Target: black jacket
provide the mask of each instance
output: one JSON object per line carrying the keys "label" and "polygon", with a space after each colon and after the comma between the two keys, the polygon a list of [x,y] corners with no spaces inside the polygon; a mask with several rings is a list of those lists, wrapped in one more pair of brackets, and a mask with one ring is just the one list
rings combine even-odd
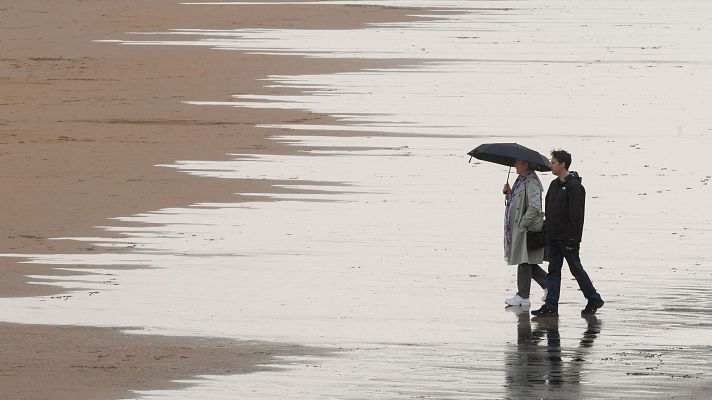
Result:
{"label": "black jacket", "polygon": [[558,178],[552,181],[549,187],[546,195],[545,212],[545,228],[550,239],[562,240],[571,245],[577,245],[581,242],[584,222],[585,202],[585,189],[581,183],[581,179],[576,172],[571,171],[563,182]]}

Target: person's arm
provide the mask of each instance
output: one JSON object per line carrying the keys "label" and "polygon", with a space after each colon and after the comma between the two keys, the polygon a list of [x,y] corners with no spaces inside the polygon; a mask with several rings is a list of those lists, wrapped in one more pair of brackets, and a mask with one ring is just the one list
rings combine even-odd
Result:
{"label": "person's arm", "polygon": [[550,209],[549,209],[552,201],[550,195],[554,192],[552,189],[554,186],[554,182],[551,182],[547,190],[545,197],[545,202],[543,206],[544,216],[544,222],[542,230],[545,232],[548,232],[548,221],[547,215],[550,215]]}
{"label": "person's arm", "polygon": [[577,247],[581,241],[583,232],[585,208],[585,190],[583,186],[579,184],[569,185],[567,189],[568,197],[568,207],[569,211],[568,224],[568,230],[567,247]]}
{"label": "person's arm", "polygon": [[522,217],[519,224],[521,228],[527,230],[534,224],[541,212],[541,189],[534,180],[529,180],[526,184],[527,207],[526,212]]}

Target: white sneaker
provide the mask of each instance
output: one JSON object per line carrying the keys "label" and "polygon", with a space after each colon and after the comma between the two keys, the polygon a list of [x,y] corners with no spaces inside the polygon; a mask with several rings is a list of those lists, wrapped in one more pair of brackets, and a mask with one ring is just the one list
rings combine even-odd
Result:
{"label": "white sneaker", "polygon": [[527,299],[520,297],[517,293],[514,297],[506,299],[505,303],[511,306],[527,306],[531,304],[529,299],[527,297]]}
{"label": "white sneaker", "polygon": [[548,289],[544,289],[544,292],[541,300],[543,301],[541,302],[545,302],[548,294]]}

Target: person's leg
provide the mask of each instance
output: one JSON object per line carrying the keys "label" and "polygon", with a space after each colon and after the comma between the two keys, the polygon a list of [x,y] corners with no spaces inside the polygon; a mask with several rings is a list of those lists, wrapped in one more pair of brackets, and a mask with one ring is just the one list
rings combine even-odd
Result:
{"label": "person's leg", "polygon": [[540,309],[530,312],[537,317],[558,317],[558,305],[560,292],[561,276],[561,271],[564,259],[558,241],[547,239],[547,250],[549,257],[548,273],[546,277],[546,281],[547,293],[544,305]]}
{"label": "person's leg", "polygon": [[526,263],[518,264],[517,276],[518,294],[521,298],[526,299],[530,298],[530,292],[532,276],[532,268],[530,264]]}
{"label": "person's leg", "polygon": [[541,267],[537,264],[529,264],[531,265],[532,273],[532,277],[535,282],[543,289],[546,289],[547,286],[546,281],[547,274],[542,267]]}
{"label": "person's leg", "polygon": [[580,260],[579,253],[579,249],[577,248],[571,250],[564,250],[564,256],[572,274],[577,281],[578,285],[586,299],[596,301],[602,301],[601,297],[594,287]]}
{"label": "person's leg", "polygon": [[546,282],[547,288],[548,290],[545,304],[554,310],[558,310],[558,306],[560,294],[561,276],[561,271],[563,264],[564,258],[562,254],[559,242],[555,240],[547,240],[549,259],[548,272]]}

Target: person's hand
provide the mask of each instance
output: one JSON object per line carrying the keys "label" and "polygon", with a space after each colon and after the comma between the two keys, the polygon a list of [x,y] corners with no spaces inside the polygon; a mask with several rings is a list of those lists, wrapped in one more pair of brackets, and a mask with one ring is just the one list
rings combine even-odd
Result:
{"label": "person's hand", "polygon": [[503,188],[502,192],[506,195],[509,195],[511,191],[511,187],[510,187],[509,183],[506,183]]}
{"label": "person's hand", "polygon": [[564,247],[565,250],[568,251],[574,251],[578,249],[579,245],[579,243],[574,240],[568,240],[566,245]]}

